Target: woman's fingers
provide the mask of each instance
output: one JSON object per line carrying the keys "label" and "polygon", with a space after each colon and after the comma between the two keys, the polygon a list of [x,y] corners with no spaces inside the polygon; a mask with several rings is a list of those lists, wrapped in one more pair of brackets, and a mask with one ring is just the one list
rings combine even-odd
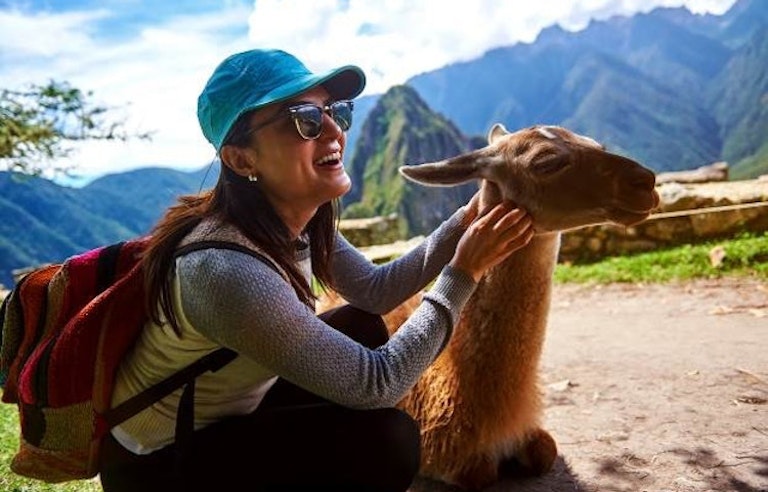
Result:
{"label": "woman's fingers", "polygon": [[533,228],[531,218],[524,210],[515,208],[514,204],[507,202],[495,206],[481,212],[478,217],[465,232],[457,247],[457,251],[452,262],[454,266],[462,269],[478,280],[486,270],[502,261],[515,251],[526,245],[533,236]]}
{"label": "woman's fingers", "polygon": [[501,203],[480,214],[474,225],[480,229],[490,228],[497,233],[502,234],[506,232],[518,232],[531,224],[530,216],[523,210],[516,207],[510,203]]}

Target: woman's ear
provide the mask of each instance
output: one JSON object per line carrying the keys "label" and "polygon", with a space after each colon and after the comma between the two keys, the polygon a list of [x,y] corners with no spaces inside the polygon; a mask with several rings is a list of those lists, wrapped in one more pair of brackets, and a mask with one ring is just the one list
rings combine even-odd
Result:
{"label": "woman's ear", "polygon": [[247,177],[255,175],[256,171],[252,156],[245,149],[231,145],[224,145],[220,152],[221,162],[237,174],[243,177]]}

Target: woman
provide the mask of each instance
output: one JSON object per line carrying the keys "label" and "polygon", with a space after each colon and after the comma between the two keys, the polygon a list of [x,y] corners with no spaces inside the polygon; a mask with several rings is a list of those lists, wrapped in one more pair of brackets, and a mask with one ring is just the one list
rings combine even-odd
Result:
{"label": "woman", "polygon": [[[194,434],[182,444],[174,438],[181,391],[174,393],[113,429],[104,447],[101,478],[104,490],[305,490],[404,491],[411,483],[419,467],[419,428],[410,416],[393,408],[445,346],[458,315],[484,271],[527,243],[533,234],[529,216],[508,204],[480,212],[476,197],[441,225],[418,247],[397,260],[378,267],[366,259],[336,231],[338,200],[351,186],[342,161],[355,98],[364,88],[365,78],[359,67],[347,66],[322,74],[313,74],[296,58],[280,50],[254,50],[230,56],[217,67],[198,99],[198,117],[204,135],[215,148],[223,164],[217,185],[210,193],[182,198],[156,226],[145,260],[148,303],[152,317],[132,352],[120,366],[112,404],[117,404],[216,349],[227,346],[239,356],[220,370],[198,377],[194,397]],[[389,338],[380,316],[435,281],[412,316]],[[316,316],[312,278],[322,286],[337,291],[350,305]],[[238,247],[217,247],[221,240]]]}

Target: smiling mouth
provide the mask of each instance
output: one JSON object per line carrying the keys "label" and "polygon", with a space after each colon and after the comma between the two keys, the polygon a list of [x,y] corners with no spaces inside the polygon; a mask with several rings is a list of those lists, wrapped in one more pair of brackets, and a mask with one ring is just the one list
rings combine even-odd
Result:
{"label": "smiling mouth", "polygon": [[321,167],[335,166],[341,164],[341,153],[337,152],[334,152],[323,157],[315,162],[315,165]]}

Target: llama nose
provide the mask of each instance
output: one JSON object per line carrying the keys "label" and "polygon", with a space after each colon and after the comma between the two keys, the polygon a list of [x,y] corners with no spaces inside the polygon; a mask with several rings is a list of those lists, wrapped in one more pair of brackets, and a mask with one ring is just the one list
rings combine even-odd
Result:
{"label": "llama nose", "polygon": [[634,175],[631,180],[630,184],[633,188],[645,190],[652,189],[656,186],[655,185],[656,177],[654,172],[646,168],[642,167],[638,167],[634,173]]}

